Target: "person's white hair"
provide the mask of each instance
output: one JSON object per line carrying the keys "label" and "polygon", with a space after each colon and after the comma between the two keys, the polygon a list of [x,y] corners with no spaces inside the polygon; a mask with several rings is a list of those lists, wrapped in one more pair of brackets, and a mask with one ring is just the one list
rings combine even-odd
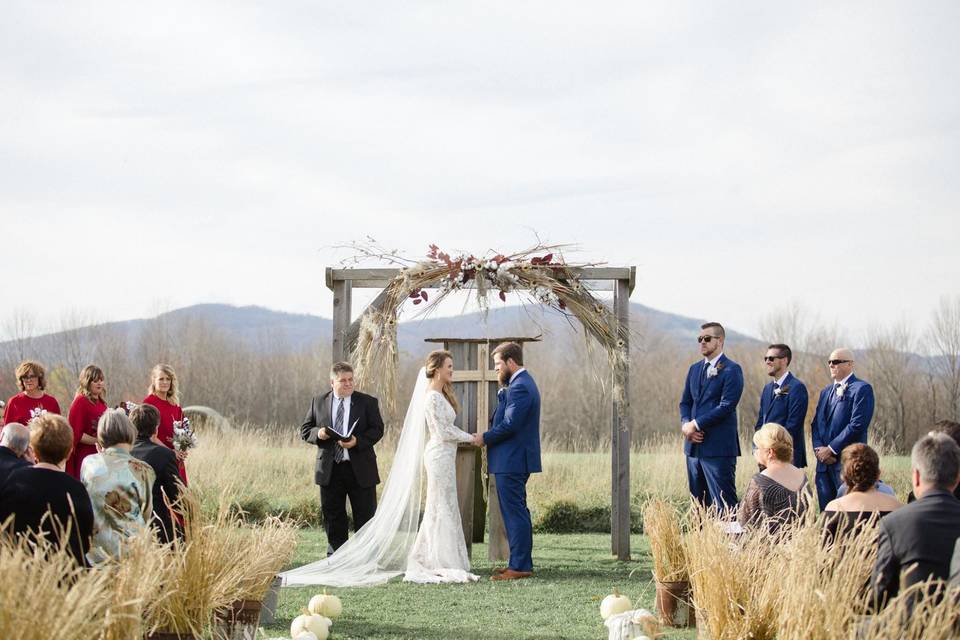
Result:
{"label": "person's white hair", "polygon": [[3,434],[0,440],[0,445],[8,448],[14,452],[18,457],[23,455],[30,443],[30,432],[27,427],[19,423],[8,423],[3,428]]}
{"label": "person's white hair", "polygon": [[136,437],[136,430],[123,410],[119,409],[105,411],[98,421],[97,438],[101,447],[105,449],[121,444],[134,444]]}

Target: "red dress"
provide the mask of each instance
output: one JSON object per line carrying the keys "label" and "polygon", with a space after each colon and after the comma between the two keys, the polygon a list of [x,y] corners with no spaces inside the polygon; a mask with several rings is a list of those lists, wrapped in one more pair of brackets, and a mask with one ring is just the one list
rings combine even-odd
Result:
{"label": "red dress", "polygon": [[96,438],[98,422],[103,413],[108,409],[107,404],[99,397],[96,403],[91,402],[87,397],[81,394],[76,396],[70,408],[68,419],[74,434],[74,450],[67,462],[66,472],[79,480],[82,463],[85,457],[97,453],[96,444],[81,444],[81,435],[86,434]]}
{"label": "red dress", "polygon": [[[173,444],[173,422],[183,420],[183,412],[181,407],[177,405],[160,398],[154,394],[149,394],[143,401],[144,404],[149,404],[157,408],[160,414],[160,420],[157,433],[158,440],[169,448],[174,449]],[[178,468],[180,476],[184,484],[187,485],[187,478],[184,466],[182,462],[178,462]]]}
{"label": "red dress", "polygon": [[45,410],[50,413],[59,414],[61,413],[59,405],[56,399],[49,395],[44,394],[39,398],[31,398],[22,392],[10,398],[6,406],[3,415],[3,424],[14,422],[27,425],[31,417],[31,411],[40,408]]}

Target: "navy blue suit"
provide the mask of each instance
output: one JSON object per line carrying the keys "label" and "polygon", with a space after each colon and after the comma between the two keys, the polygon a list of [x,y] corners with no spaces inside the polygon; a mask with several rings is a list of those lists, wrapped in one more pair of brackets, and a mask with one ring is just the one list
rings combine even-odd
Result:
{"label": "navy blue suit", "polygon": [[819,506],[822,511],[831,500],[835,499],[841,482],[840,477],[841,466],[839,459],[842,450],[850,444],[867,442],[867,433],[874,409],[874,395],[871,385],[851,374],[847,382],[848,386],[842,398],[836,395],[836,383],[832,383],[821,391],[811,427],[812,440],[814,448],[829,446],[836,454],[837,462],[830,465],[824,464],[818,460],[816,468],[816,482]]}
{"label": "navy blue suit", "polygon": [[532,571],[532,523],[526,501],[526,485],[530,474],[542,471],[539,428],[540,412],[540,397],[538,389],[530,374],[524,370],[516,375],[500,398],[493,420],[492,426],[483,436],[484,443],[488,446],[488,472],[495,475],[499,503],[508,539],[510,550],[509,568],[518,571]]}
{"label": "navy blue suit", "polygon": [[798,467],[807,467],[804,433],[804,423],[808,406],[808,392],[803,382],[788,372],[783,382],[780,395],[775,394],[776,381],[772,381],[765,386],[762,392],[755,431],[767,423],[775,423],[784,427],[790,434],[793,440],[793,464]]}
{"label": "navy blue suit", "polygon": [[704,436],[703,443],[684,442],[690,493],[706,506],[715,505],[722,508],[736,507],[737,500],[735,483],[736,461],[740,453],[740,445],[738,436],[736,408],[742,394],[744,384],[742,370],[739,365],[722,354],[717,362],[717,374],[711,378],[706,372],[706,361],[695,362],[689,369],[679,407],[681,424],[695,419]]}

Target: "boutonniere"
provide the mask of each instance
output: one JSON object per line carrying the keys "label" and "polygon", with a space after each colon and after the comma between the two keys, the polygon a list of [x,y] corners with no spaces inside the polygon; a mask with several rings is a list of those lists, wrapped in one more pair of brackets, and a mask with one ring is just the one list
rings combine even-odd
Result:
{"label": "boutonniere", "polygon": [[724,363],[722,362],[708,368],[707,373],[708,378],[716,377],[719,373],[724,367]]}
{"label": "boutonniere", "polygon": [[836,394],[838,398],[842,399],[848,387],[848,383],[844,383],[837,387],[836,390]]}
{"label": "boutonniere", "polygon": [[789,391],[789,385],[784,385],[780,387],[774,389],[774,396],[777,397],[784,396],[788,395]]}

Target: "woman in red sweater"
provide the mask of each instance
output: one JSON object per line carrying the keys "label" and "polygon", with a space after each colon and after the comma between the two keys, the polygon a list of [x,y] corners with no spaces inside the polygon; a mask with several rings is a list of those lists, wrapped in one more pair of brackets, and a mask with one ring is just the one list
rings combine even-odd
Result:
{"label": "woman in red sweater", "polygon": [[25,425],[42,411],[54,414],[60,414],[60,408],[56,399],[45,393],[45,368],[39,363],[27,360],[21,363],[15,371],[15,377],[22,392],[10,398],[4,410],[3,419],[4,424],[16,422]]}
{"label": "woman in red sweater", "polygon": [[164,364],[158,364],[151,370],[151,383],[147,397],[143,399],[143,404],[149,404],[157,408],[160,414],[160,420],[155,441],[174,450],[177,457],[179,474],[183,482],[187,485],[187,477],[184,464],[187,453],[175,449],[173,445],[173,423],[183,421],[183,412],[180,406],[180,398],[176,374],[171,366]]}
{"label": "woman in red sweater", "polygon": [[109,408],[104,399],[105,389],[105,377],[103,371],[95,365],[88,365],[81,372],[75,397],[69,411],[69,422],[73,430],[74,438],[74,450],[67,462],[66,472],[79,480],[83,460],[88,456],[97,453],[97,429],[99,418]]}

